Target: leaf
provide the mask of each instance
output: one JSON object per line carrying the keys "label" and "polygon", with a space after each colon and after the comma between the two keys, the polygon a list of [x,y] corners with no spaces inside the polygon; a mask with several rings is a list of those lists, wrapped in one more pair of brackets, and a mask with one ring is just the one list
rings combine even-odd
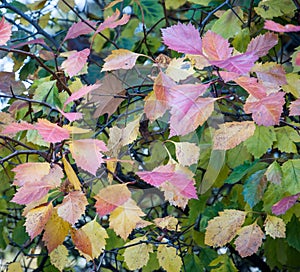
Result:
{"label": "leaf", "polygon": [[64,240],[68,233],[70,228],[70,224],[62,219],[62,218],[58,216],[56,209],[54,208],[50,218],[46,224],[45,227],[45,231],[42,240],[44,241],[49,253],[50,253],[56,248],[63,243]]}
{"label": "leaf", "polygon": [[51,264],[55,266],[59,271],[63,271],[63,270],[67,265],[69,263],[68,256],[68,251],[66,247],[62,245],[60,245],[52,251],[49,255]]}
{"label": "leaf", "polygon": [[[141,268],[147,264],[150,258],[149,253],[153,252],[153,248],[152,244],[142,243],[142,242],[147,240],[147,237],[143,236],[144,237],[139,237],[132,240],[124,245],[125,249],[124,254],[123,252],[124,259],[127,265],[130,270],[136,270]],[[135,245],[133,246],[130,245]]]}
{"label": "leaf", "polygon": [[282,165],[282,170],[283,174],[282,185],[283,189],[291,194],[297,194],[300,190],[300,159],[290,159]]}
{"label": "leaf", "polygon": [[248,151],[256,158],[260,158],[262,155],[266,153],[268,149],[272,147],[273,143],[276,139],[276,135],[273,127],[256,126],[256,128],[253,136],[246,140],[244,144],[246,145]]}
{"label": "leaf", "polygon": [[264,0],[263,2],[259,2],[259,6],[254,8],[254,9],[257,14],[264,18],[268,18],[272,19],[274,17],[278,17],[284,15],[294,14],[294,12],[296,9],[296,7],[292,0]]}
{"label": "leaf", "polygon": [[109,220],[109,227],[115,231],[117,235],[118,235],[124,240],[126,240],[129,235],[136,226],[137,223],[141,220],[140,216],[144,216],[145,215],[142,211],[137,205],[135,201],[131,199],[128,200],[128,201],[118,207],[113,211],[111,212]]}
{"label": "leaf", "polygon": [[88,204],[88,202],[83,192],[81,191],[71,191],[68,195],[64,197],[62,204],[57,205],[57,211],[58,215],[66,221],[73,225],[78,221],[81,216],[85,211],[85,209]]}
{"label": "leaf", "polygon": [[281,152],[293,153],[297,153],[297,148],[295,144],[296,141],[296,143],[300,142],[300,137],[296,130],[290,127],[286,126],[282,127],[275,128],[276,135],[277,139],[276,146]]}
{"label": "leaf", "polygon": [[215,131],[214,137],[213,140],[213,149],[222,150],[227,150],[233,148],[253,135],[255,131],[255,126],[254,122],[250,121],[244,121],[242,122],[227,122],[223,124],[219,125],[219,129]]}
{"label": "leaf", "polygon": [[20,262],[11,262],[13,263],[9,263],[7,268],[7,272],[23,272],[22,266],[21,266]]}
{"label": "leaf", "polygon": [[105,247],[106,243],[106,240],[108,237],[106,230],[94,219],[83,226],[81,229],[86,235],[91,244],[92,251],[92,255],[87,255],[86,253],[82,252],[84,256],[87,260],[91,260],[99,257],[99,256],[103,251]]}
{"label": "leaf", "polygon": [[126,184],[117,184],[115,185],[111,185],[104,188],[100,190],[98,194],[94,197],[96,200],[95,207],[97,212],[101,217],[112,212],[114,210],[119,206],[123,205],[125,203],[130,199],[131,195],[131,194]]}
{"label": "leaf", "polygon": [[155,79],[153,88],[156,98],[166,107],[165,111],[169,106],[169,103],[171,103],[172,95],[172,91],[175,86],[177,86],[175,82],[168,76],[162,72],[161,71]]}
{"label": "leaf", "polygon": [[285,212],[293,206],[297,201],[300,196],[300,193],[297,194],[285,197],[272,206],[272,213],[278,216],[278,215],[285,214]]}
{"label": "leaf", "polygon": [[249,205],[252,209],[262,198],[265,190],[267,186],[267,180],[264,174],[266,170],[264,169],[256,172],[251,175],[246,181],[244,185],[243,193],[245,201],[249,204]]}
{"label": "leaf", "polygon": [[104,161],[103,158],[102,160],[103,155],[100,151],[109,151],[108,150],[104,142],[100,140],[94,139],[84,139],[80,140],[73,140],[70,145],[70,150],[72,155],[75,160],[76,164],[83,169],[94,175],[96,175],[96,171],[101,165]]}
{"label": "leaf", "polygon": [[202,55],[202,42],[198,30],[190,23],[186,25],[179,22],[178,24],[161,30],[162,34],[163,43],[167,45],[171,49],[177,51],[181,53],[198,55]]}
{"label": "leaf", "polygon": [[84,66],[87,62],[88,57],[90,54],[90,49],[87,48],[80,51],[75,51],[70,54],[66,60],[62,62],[61,67],[67,72],[70,77],[72,77],[78,74],[84,67]]}
{"label": "leaf", "polygon": [[26,231],[29,235],[32,241],[37,235],[38,235],[42,232],[52,213],[53,206],[52,203],[50,203],[46,205],[42,205],[30,210],[26,215],[26,221],[24,225],[26,227]]}
{"label": "leaf", "polygon": [[35,129],[35,126],[31,124],[24,121],[20,121],[22,122],[13,122],[7,125],[1,133],[2,134],[9,134],[14,135],[20,131],[28,130],[32,130]]}
{"label": "leaf", "polygon": [[[81,229],[76,229],[72,228],[71,231],[71,237],[73,242],[75,246],[83,256],[85,253],[86,255],[91,256],[92,256],[92,244],[89,238],[86,233],[86,232]],[[89,256],[88,258],[90,258]]]}
{"label": "leaf", "polygon": [[185,58],[175,58],[171,60],[165,72],[170,78],[177,82],[187,79],[187,78],[195,73],[195,71],[189,61],[185,61]]}
{"label": "leaf", "polygon": [[76,23],[73,24],[69,29],[66,36],[65,35],[64,41],[68,40],[69,39],[74,39],[81,35],[85,35],[88,34],[94,30],[92,29],[96,27],[96,22],[88,21],[90,20],[85,20],[83,23],[83,21]]}
{"label": "leaf", "polygon": [[60,127],[56,124],[54,124],[45,119],[38,119],[38,123],[35,126],[39,133],[42,137],[44,141],[51,143],[55,143],[60,142],[69,138],[71,136],[70,135],[69,131],[64,128]]}
{"label": "leaf", "polygon": [[254,63],[258,58],[255,54],[254,52],[246,52],[246,53],[233,56],[225,60],[210,60],[211,64],[227,70],[228,71],[237,73],[242,75],[248,73],[251,69],[253,67]]}
{"label": "leaf", "polygon": [[233,50],[234,49],[230,47],[230,44],[227,39],[223,38],[222,36],[215,33],[209,30],[210,31],[207,31],[203,37],[202,41],[203,53],[210,61],[217,60],[225,60],[231,57],[232,52]]}
{"label": "leaf", "polygon": [[246,175],[256,166],[257,162],[258,161],[251,162],[253,163],[245,162],[245,163],[234,168],[230,175],[228,176],[224,182],[224,183],[233,184],[234,184],[242,180],[244,177]]}
{"label": "leaf", "polygon": [[65,112],[60,109],[57,106],[57,109],[60,113],[63,116],[71,122],[78,120],[83,118],[83,114],[78,112]]}
{"label": "leaf", "polygon": [[280,165],[276,162],[278,161],[275,161],[271,164],[270,164],[266,172],[265,171],[265,175],[268,181],[272,182],[274,184],[280,185],[282,181],[282,171]]}
{"label": "leaf", "polygon": [[289,109],[290,109],[290,113],[289,116],[295,116],[300,115],[300,99],[298,99],[292,102],[291,103]]}
{"label": "leaf", "polygon": [[252,224],[241,228],[238,232],[239,237],[235,240],[234,244],[236,245],[236,249],[243,258],[249,256],[253,255],[258,249],[261,246],[262,242],[263,237],[264,239],[264,234],[261,229],[257,224],[256,222]]}
{"label": "leaf", "polygon": [[157,249],[157,258],[161,267],[168,272],[180,272],[181,270],[182,265],[182,261],[180,257],[177,253],[175,248],[173,247],[168,247],[168,246],[164,244],[160,244]]}
{"label": "leaf", "polygon": [[81,184],[77,176],[69,162],[67,161],[65,157],[63,157],[62,160],[64,167],[64,169],[69,180],[69,181],[73,186],[75,190],[81,190]]}
{"label": "leaf", "polygon": [[[177,135],[185,135],[197,129],[201,125],[209,118],[212,113],[214,109],[214,103],[217,98],[204,97],[200,97],[206,90],[209,86],[209,84],[198,84],[196,85],[187,84],[183,85],[179,85],[172,89],[175,91],[172,94],[171,106],[170,131],[170,137]],[[188,93],[185,89],[189,89]]]}
{"label": "leaf", "polygon": [[105,58],[104,60],[105,62],[103,66],[101,71],[108,71],[122,69],[132,69],[134,66],[138,57],[142,55],[130,51],[126,49],[118,49],[116,50],[112,50],[112,54]]}
{"label": "leaf", "polygon": [[300,225],[299,218],[297,218],[294,214],[291,220],[287,225],[286,234],[286,238],[287,242],[290,246],[294,248],[299,252],[300,250],[300,240],[299,231]]}
{"label": "leaf", "polygon": [[261,34],[252,39],[248,45],[246,52],[254,52],[254,53],[257,57],[261,57],[267,55],[270,49],[274,47],[278,42],[278,38],[276,34],[268,32],[262,35],[263,34]]}
{"label": "leaf", "polygon": [[6,45],[7,41],[9,41],[9,40],[11,36],[12,30],[12,25],[8,23],[5,22],[5,18],[3,15],[0,24],[0,45]]}
{"label": "leaf", "polygon": [[154,91],[153,91],[149,93],[144,100],[145,104],[144,105],[144,113],[145,113],[147,118],[152,122],[164,115],[164,114],[168,108],[168,106],[166,106],[166,102],[163,100],[158,100]]}
{"label": "leaf", "polygon": [[[25,185],[27,183],[40,181],[43,177],[49,174],[50,168],[50,164],[46,162],[29,162],[21,164],[20,164],[11,170],[16,173],[15,177],[14,178],[14,185],[21,186]],[[34,175],[31,174],[34,173]]]}
{"label": "leaf", "polygon": [[71,96],[70,95],[66,101],[65,100],[64,106],[68,105],[69,103],[77,100],[81,98],[86,95],[93,90],[94,90],[101,86],[100,84],[92,84],[94,85],[85,86],[81,87],[78,91],[74,92]]}
{"label": "leaf", "polygon": [[176,152],[176,156],[179,163],[180,164],[184,166],[189,166],[198,162],[200,154],[200,148],[195,143],[183,142],[172,142],[175,146]]}
{"label": "leaf", "polygon": [[246,212],[232,209],[233,210],[224,210],[223,212],[219,212],[219,216],[212,219],[208,221],[208,223],[205,234],[205,244],[211,246],[216,247],[220,247],[225,245],[233,239],[237,235],[237,231],[241,228],[245,220]]}
{"label": "leaf", "polygon": [[271,20],[266,20],[264,24],[264,29],[270,30],[272,31],[284,33],[285,32],[296,32],[300,31],[300,26],[296,26],[291,24],[285,24],[284,26]]}
{"label": "leaf", "polygon": [[265,88],[261,83],[257,82],[257,79],[252,77],[243,76],[233,80],[250,94],[254,97],[258,99],[261,99],[267,96],[267,93]]}
{"label": "leaf", "polygon": [[160,228],[162,229],[166,229],[172,231],[178,231],[180,230],[180,226],[178,224],[178,219],[172,216],[165,216],[167,217],[159,218],[155,218],[154,221],[155,225]]}
{"label": "leaf", "polygon": [[209,267],[217,267],[210,270],[212,272],[237,272],[239,271],[235,266],[233,261],[232,260],[227,254],[222,254],[224,255],[220,255],[213,260],[209,263]]}
{"label": "leaf", "polygon": [[267,215],[267,217],[264,223],[265,230],[267,235],[270,235],[273,239],[278,238],[285,238],[286,236],[286,225],[283,220],[283,219],[273,216],[269,215]]}

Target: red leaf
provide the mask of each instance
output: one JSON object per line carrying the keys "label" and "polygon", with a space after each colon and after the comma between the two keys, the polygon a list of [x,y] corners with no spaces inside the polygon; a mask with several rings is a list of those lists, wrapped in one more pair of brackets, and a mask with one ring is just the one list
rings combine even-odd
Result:
{"label": "red leaf", "polygon": [[86,48],[86,49],[79,51],[77,51],[68,56],[68,58],[64,61],[62,63],[62,68],[67,72],[70,77],[72,77],[78,73],[82,70],[87,61],[87,59],[90,53],[90,49]]}
{"label": "red leaf", "polygon": [[[244,109],[246,113],[252,113],[252,117],[255,122],[259,125],[267,126],[278,125],[284,102],[285,104],[284,94],[283,92],[279,92],[277,93],[272,93],[269,95],[259,100],[255,99],[251,99],[251,100],[248,98],[244,106]],[[252,98],[254,97],[249,97]]]}
{"label": "red leaf", "polygon": [[293,116],[300,115],[300,99],[298,99],[294,101],[290,104],[290,112],[289,116]]}
{"label": "red leaf", "polygon": [[300,193],[298,193],[298,194],[286,197],[285,197],[278,202],[272,206],[272,213],[278,216],[279,215],[283,214],[294,205],[297,201],[300,195]]}
{"label": "red leaf", "polygon": [[102,158],[103,156],[100,151],[106,151],[108,150],[106,146],[103,141],[95,139],[83,139],[81,140],[74,140],[70,145],[70,150],[75,161],[78,166],[94,175],[96,175],[97,170],[104,161]]}
{"label": "red leaf", "polygon": [[193,54],[197,55],[202,54],[202,43],[199,32],[190,22],[187,26],[181,23],[167,28],[162,30],[162,35],[163,41],[170,49],[175,50],[182,53],[189,54]]}
{"label": "red leaf", "polygon": [[5,19],[3,15],[1,22],[0,23],[0,45],[6,45],[7,41],[9,40],[11,35],[11,31],[12,25],[8,23],[5,23]]}
{"label": "red leaf", "polygon": [[234,72],[240,74],[244,74],[249,72],[253,66],[255,61],[258,59],[257,54],[256,56],[254,52],[246,52],[246,53],[238,55],[233,56],[225,60],[218,60],[210,61],[211,64],[227,70],[231,72]]}
{"label": "red leaf", "polygon": [[4,130],[0,133],[5,134],[10,134],[14,135],[20,131],[28,130],[32,130],[35,129],[34,125],[31,124],[24,121],[19,122],[21,123],[14,122],[16,123],[12,123],[6,126]]}
{"label": "red leaf", "polygon": [[282,25],[271,20],[266,20],[264,25],[264,29],[266,29],[277,32],[296,32],[300,31],[300,26],[296,26],[291,24]]}
{"label": "red leaf", "polygon": [[115,13],[109,17],[105,19],[103,23],[100,24],[94,35],[94,36],[98,33],[104,30],[105,29],[110,28],[112,29],[117,27],[118,26],[126,24],[129,20],[130,19],[130,15],[126,14],[123,14],[122,18],[120,20],[116,20],[118,19],[120,15],[120,12],[117,8],[115,12]]}
{"label": "red leaf", "polygon": [[94,85],[84,86],[82,87],[77,91],[73,93],[72,94],[65,102],[64,105],[65,106],[71,102],[72,102],[81,98],[93,90],[94,90],[101,86],[101,84],[92,84]]}
{"label": "red leaf", "polygon": [[37,129],[39,133],[46,142],[55,143],[60,142],[69,138],[69,132],[67,129],[60,127],[56,124],[54,124],[45,119],[38,119],[38,123],[36,124],[35,129]]}
{"label": "red leaf", "polygon": [[76,112],[69,112],[67,113],[63,111],[57,107],[57,110],[66,118],[71,122],[75,121],[76,120],[82,119],[83,115],[82,113]]}
{"label": "red leaf", "polygon": [[243,88],[250,94],[255,97],[255,98],[260,99],[266,96],[267,96],[267,94],[264,86],[258,82],[256,78],[244,76],[242,76],[234,80],[235,82]]}
{"label": "red leaf", "polygon": [[[96,27],[96,22],[88,21],[90,20],[85,20],[85,22],[80,21],[82,22],[75,23],[70,27],[67,34],[64,39],[64,41],[69,40],[67,39],[72,39],[76,38],[81,35],[85,35],[88,34],[93,31],[93,28],[91,27]],[[90,25],[92,26],[89,26]]]}
{"label": "red leaf", "polygon": [[278,38],[276,34],[267,32],[263,35],[260,35],[251,40],[249,44],[248,45],[246,53],[247,52],[253,52],[256,56],[261,57],[266,55],[271,48],[275,46],[278,42]]}
{"label": "red leaf", "polygon": [[207,31],[202,40],[202,44],[203,52],[207,57],[210,60],[225,60],[231,57],[232,52],[233,48],[230,48],[230,45],[228,41],[221,36],[211,31]]}

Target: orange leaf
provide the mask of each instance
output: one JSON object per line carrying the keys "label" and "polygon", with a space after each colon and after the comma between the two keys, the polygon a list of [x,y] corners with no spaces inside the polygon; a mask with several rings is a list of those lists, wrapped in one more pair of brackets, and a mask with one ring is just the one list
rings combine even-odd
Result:
{"label": "orange leaf", "polygon": [[53,207],[51,201],[50,204],[46,205],[42,205],[31,210],[27,213],[26,217],[25,228],[26,226],[26,231],[32,239],[41,233],[49,219],[52,213],[52,211]]}
{"label": "orange leaf", "polygon": [[105,62],[103,66],[102,71],[108,71],[120,69],[132,69],[134,66],[138,57],[141,55],[125,49],[116,49],[118,50],[113,50],[111,55],[104,59]]}
{"label": "orange leaf", "polygon": [[131,195],[131,194],[126,184],[118,184],[116,185],[112,185],[100,190],[98,194],[94,197],[97,201],[96,200],[95,206],[97,213],[101,216],[108,214],[114,210],[119,206],[123,205],[126,201],[128,201]]}
{"label": "orange leaf", "polygon": [[239,237],[235,240],[234,244],[236,245],[236,249],[242,257],[245,257],[250,256],[256,252],[261,245],[262,243],[262,239],[264,238],[264,234],[261,229],[257,224],[256,222],[250,225],[241,228],[238,232]]}
{"label": "orange leaf", "polygon": [[67,158],[63,157],[62,160],[64,167],[64,169],[68,178],[70,182],[74,187],[75,190],[81,190],[81,184],[77,176],[72,167],[66,159]]}
{"label": "orange leaf", "polygon": [[83,253],[84,254],[88,254],[86,255],[92,256],[92,245],[90,240],[86,233],[81,229],[73,229],[72,228],[71,233],[72,240],[77,249]]}
{"label": "orange leaf", "polygon": [[58,210],[54,208],[51,216],[47,223],[46,223],[44,235],[42,240],[44,241],[49,253],[54,250],[57,246],[62,244],[70,229],[70,224],[62,219],[62,218],[58,216],[57,211]]}
{"label": "orange leaf", "polygon": [[83,192],[81,191],[73,191],[68,194],[68,195],[64,197],[62,204],[58,205],[57,207],[57,211],[58,215],[71,224],[74,225],[81,216],[85,211],[85,209],[88,204],[88,202]]}
{"label": "orange leaf", "polygon": [[219,125],[219,129],[215,131],[213,142],[213,149],[223,150],[227,150],[233,148],[253,135],[256,127],[253,121],[246,121],[242,122],[227,122],[223,124]]}

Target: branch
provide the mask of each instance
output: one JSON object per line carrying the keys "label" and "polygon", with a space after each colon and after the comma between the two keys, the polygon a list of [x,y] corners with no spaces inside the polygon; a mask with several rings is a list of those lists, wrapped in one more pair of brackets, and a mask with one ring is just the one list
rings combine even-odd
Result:
{"label": "branch", "polygon": [[16,150],[16,151],[5,157],[1,159],[0,160],[0,165],[2,165],[9,160],[16,156],[18,156],[24,154],[28,155],[33,154],[39,155],[40,156],[44,158],[45,158],[45,152],[37,150]]}

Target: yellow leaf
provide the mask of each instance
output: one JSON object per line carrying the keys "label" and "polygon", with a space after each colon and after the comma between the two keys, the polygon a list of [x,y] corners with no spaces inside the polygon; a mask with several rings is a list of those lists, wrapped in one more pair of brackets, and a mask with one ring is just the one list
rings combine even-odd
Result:
{"label": "yellow leaf", "polygon": [[267,215],[267,217],[264,223],[266,234],[270,235],[273,239],[278,238],[285,238],[286,236],[286,225],[283,219],[279,218],[275,216]]}
{"label": "yellow leaf", "polygon": [[[70,8],[61,0],[59,0],[58,3],[59,10],[60,9],[65,13],[69,12],[70,10]],[[74,0],[68,0],[67,2],[70,6],[74,7],[75,5],[75,4]]]}
{"label": "yellow leaf", "polygon": [[166,0],[165,3],[167,9],[176,9],[185,4],[186,2],[186,0],[176,0],[178,1],[170,0]]}
{"label": "yellow leaf", "polygon": [[[130,270],[136,270],[141,268],[147,264],[149,260],[149,253],[153,252],[153,246],[150,244],[145,243],[141,243],[141,241],[146,241],[147,239],[145,236],[144,237],[140,237],[136,238],[125,244],[125,247],[128,246],[125,250],[123,256],[124,254],[124,259],[127,265]],[[130,246],[131,245],[135,245],[134,246]]]}
{"label": "yellow leaf", "polygon": [[206,229],[205,238],[205,244],[215,247],[220,247],[231,241],[237,234],[237,232],[243,224],[245,220],[246,212],[237,210],[230,209],[232,210],[224,210],[223,212],[219,212],[219,216],[212,219],[208,221],[208,225]]}
{"label": "yellow leaf", "polygon": [[180,226],[178,226],[178,219],[172,216],[167,216],[163,218],[158,218],[154,219],[154,222],[156,226],[162,229],[166,229],[172,231],[180,231]]}
{"label": "yellow leaf", "polygon": [[140,216],[144,216],[145,215],[142,210],[138,207],[135,201],[131,199],[130,198],[127,202],[117,208],[112,212],[111,213],[109,220],[110,222],[109,227],[115,231],[119,236],[125,240],[132,231],[132,230],[136,228],[137,223],[141,220]]}
{"label": "yellow leaf", "polygon": [[176,152],[176,156],[178,160],[179,164],[183,165],[184,166],[189,166],[198,162],[200,154],[200,149],[196,144],[187,142],[172,142],[175,144]]}
{"label": "yellow leaf", "polygon": [[64,169],[68,178],[70,182],[74,187],[75,190],[81,190],[81,184],[77,176],[72,167],[66,159],[64,156],[62,159],[64,167]]}
{"label": "yellow leaf", "polygon": [[89,222],[80,229],[86,234],[86,235],[89,239],[92,247],[92,256],[83,253],[83,254],[87,260],[91,260],[98,257],[103,251],[103,248],[104,250],[106,244],[106,240],[104,239],[108,238],[108,236],[106,230],[97,222],[95,217],[95,219]]}
{"label": "yellow leaf", "polygon": [[264,236],[264,234],[261,229],[257,224],[255,221],[253,224],[244,227],[239,230],[238,231],[238,237],[235,241],[234,244],[236,245],[236,249],[242,257],[246,257],[251,255],[255,253],[258,249],[262,243],[262,240]]}
{"label": "yellow leaf", "polygon": [[57,211],[56,209],[53,209],[52,215],[46,224],[45,229],[44,235],[42,240],[44,241],[49,253],[50,253],[56,248],[63,243],[63,242],[65,238],[68,234],[70,228],[70,224],[62,219],[62,218],[58,216]]}
{"label": "yellow leaf", "polygon": [[219,129],[215,131],[213,142],[213,149],[224,150],[232,149],[233,148],[253,135],[255,131],[255,125],[253,121],[246,121],[242,122],[229,122],[219,125]]}
{"label": "yellow leaf", "polygon": [[180,257],[177,253],[175,248],[171,247],[168,247],[168,246],[164,244],[160,244],[157,249],[157,256],[160,266],[168,272],[179,272],[181,271],[182,261]]}
{"label": "yellow leaf", "polygon": [[185,58],[180,58],[176,59],[172,59],[168,66],[168,67],[166,70],[166,74],[175,81],[178,82],[181,80],[184,80],[195,73],[195,71],[189,61],[185,61],[184,62]]}
{"label": "yellow leaf", "polygon": [[68,125],[64,125],[63,128],[67,129],[71,134],[84,134],[89,132],[92,130],[86,129],[85,129],[73,126]]}
{"label": "yellow leaf", "polygon": [[23,270],[21,266],[20,262],[13,262],[12,264],[11,262],[8,266],[8,268],[7,272],[23,272]]}
{"label": "yellow leaf", "polygon": [[63,271],[64,267],[68,264],[68,251],[65,246],[61,245],[60,245],[49,254],[50,258],[51,264],[55,266],[58,270]]}

